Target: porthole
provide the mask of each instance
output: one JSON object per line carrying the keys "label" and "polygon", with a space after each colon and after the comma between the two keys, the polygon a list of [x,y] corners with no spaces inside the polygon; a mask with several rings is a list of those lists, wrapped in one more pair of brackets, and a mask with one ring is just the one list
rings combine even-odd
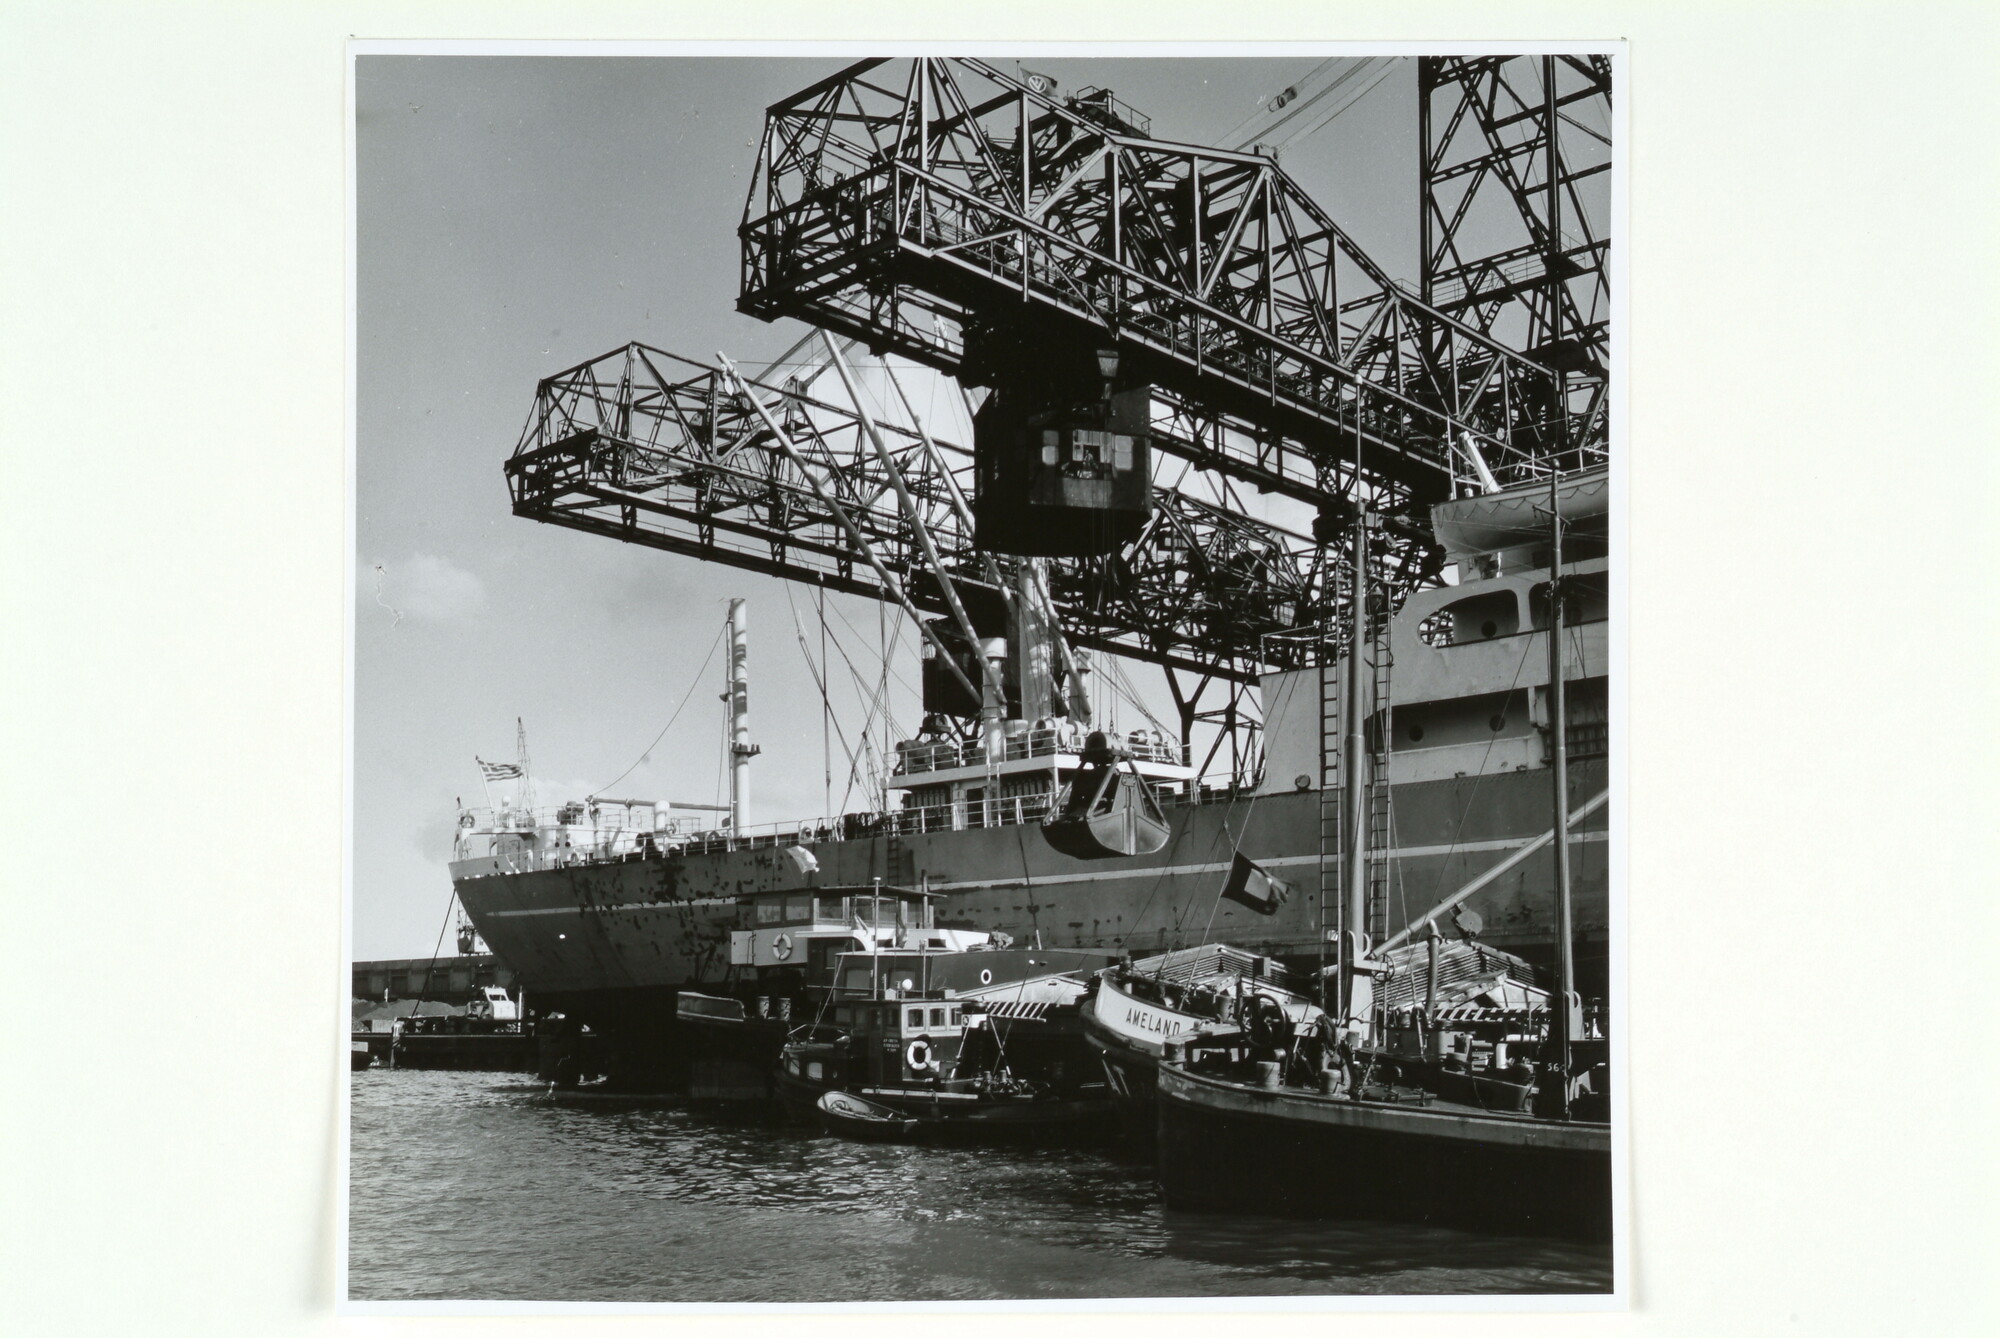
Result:
{"label": "porthole", "polygon": [[1421,741],[1425,735],[1425,730],[1421,724],[1413,724],[1409,727],[1408,736],[1412,742]]}
{"label": "porthole", "polygon": [[1495,636],[1498,630],[1498,626],[1495,621],[1490,619],[1485,621],[1481,625],[1481,630],[1482,636],[1489,639]]}
{"label": "porthole", "polygon": [[1506,723],[1505,715],[1496,713],[1489,720],[1489,727],[1492,731],[1497,732],[1503,729]]}

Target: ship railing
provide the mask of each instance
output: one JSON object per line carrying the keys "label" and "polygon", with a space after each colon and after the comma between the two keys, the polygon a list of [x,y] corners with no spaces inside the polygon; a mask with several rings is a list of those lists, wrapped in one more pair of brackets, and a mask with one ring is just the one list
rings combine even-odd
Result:
{"label": "ship railing", "polygon": [[[977,743],[960,745],[949,740],[930,743],[907,742],[898,746],[897,774],[917,774],[960,767],[986,765],[989,751]],[[1009,761],[1079,752],[1082,746],[1081,735],[1065,736],[1064,732],[1053,728],[1031,730],[1006,738],[998,760]]]}
{"label": "ship railing", "polygon": [[[692,831],[677,823],[651,831],[637,827],[582,828],[557,822],[561,808],[534,811],[466,809],[476,822],[461,826],[453,858],[488,857],[495,861],[494,872],[508,874],[589,864],[625,862],[666,854],[701,854],[952,831],[1026,825],[1043,821],[1055,807],[1060,791],[1046,791],[903,808],[887,812],[865,811],[835,816],[759,824],[737,831],[726,828]],[[1165,807],[1239,803],[1256,789],[1253,779],[1245,777],[1233,784],[1203,785],[1192,791],[1181,782],[1149,784],[1157,800]],[[533,834],[538,841],[509,852],[473,849],[472,838]],[[1134,753],[1150,760],[1173,760],[1174,746],[1163,744],[1141,753],[1134,738]],[[560,827],[567,845],[545,845],[542,834]]]}
{"label": "ship railing", "polygon": [[[482,806],[461,808],[457,814],[460,832],[470,835],[533,834],[549,827],[596,833],[638,833],[655,831],[655,805],[641,803],[568,801],[557,805],[528,808],[510,806]],[[670,831],[681,824],[671,820],[658,831]]]}
{"label": "ship railing", "polygon": [[[926,743],[910,742],[899,745],[895,774],[905,775],[987,765],[989,750],[977,743],[959,744],[949,741]],[[1010,761],[1081,753],[1085,737],[1080,733],[1049,728],[1032,730],[1005,739],[998,761]],[[1163,738],[1143,731],[1132,731],[1124,740],[1136,760],[1174,765],[1183,764],[1181,747]]]}
{"label": "ship railing", "polygon": [[971,800],[958,804],[944,804],[909,807],[883,816],[884,831],[898,836],[967,829],[1025,825],[1041,821],[1053,808],[1054,794],[1045,792]]}
{"label": "ship railing", "polygon": [[689,853],[706,853],[812,844],[821,841],[840,839],[846,818],[810,819],[747,825],[741,829],[722,828],[688,834],[664,843],[673,851]]}
{"label": "ship railing", "polygon": [[1127,736],[1127,744],[1136,760],[1173,765],[1182,765],[1186,762],[1180,746],[1160,736],[1148,735],[1139,731],[1134,731]]}

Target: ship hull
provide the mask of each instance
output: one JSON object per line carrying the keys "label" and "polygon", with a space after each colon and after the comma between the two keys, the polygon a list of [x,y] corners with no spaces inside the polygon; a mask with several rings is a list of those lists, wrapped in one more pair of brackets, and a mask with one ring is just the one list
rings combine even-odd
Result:
{"label": "ship hull", "polygon": [[1156,1071],[1164,1039],[1190,1033],[1202,1020],[1135,999],[1120,989],[1114,973],[1106,972],[1087,1001],[1082,1018],[1083,1033],[1102,1065],[1108,1086],[1119,1107],[1121,1132],[1136,1152],[1151,1149],[1155,1136]]}
{"label": "ship hull", "polygon": [[[819,886],[927,883],[939,894],[938,923],[1005,932],[1019,943],[1148,954],[1204,942],[1224,942],[1301,966],[1319,965],[1332,915],[1318,901],[1320,794],[1307,790],[1172,806],[1166,847],[1152,855],[1084,861],[1050,848],[1032,824],[804,841],[819,860]],[[486,942],[544,1009],[561,1009],[608,1036],[620,1071],[670,1080],[678,1063],[674,1000],[680,987],[715,990],[729,980],[729,931],[740,926],[740,895],[798,887],[797,867],[776,841],[766,840],[513,873],[494,860],[462,860],[452,867],[460,902]],[[1390,905],[1392,928],[1413,918],[1548,829],[1549,773],[1531,770],[1396,785]],[[1553,861],[1543,850],[1507,872],[1466,903],[1484,918],[1484,939],[1542,964],[1553,958]],[[1602,811],[1571,832],[1578,984],[1585,996],[1605,993],[1607,969],[1608,847]],[[1272,915],[1219,898],[1236,850],[1296,888]],[[1605,788],[1605,765],[1594,760],[1571,766],[1573,804]]]}
{"label": "ship hull", "polygon": [[1169,1209],[1242,1212],[1321,1218],[1409,1220],[1485,1230],[1609,1241],[1612,1209],[1610,1137],[1608,1127],[1461,1110],[1403,1107],[1218,1080],[1175,1065],[1162,1065],[1158,1077],[1158,1174]]}

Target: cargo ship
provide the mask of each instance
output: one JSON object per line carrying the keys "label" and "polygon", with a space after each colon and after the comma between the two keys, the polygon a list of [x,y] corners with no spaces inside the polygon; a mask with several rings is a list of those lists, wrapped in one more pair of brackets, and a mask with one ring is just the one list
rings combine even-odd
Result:
{"label": "cargo ship", "polygon": [[[533,997],[612,1039],[623,1078],[655,1082],[675,1066],[677,996],[784,993],[737,949],[747,902],[837,888],[920,894],[940,927],[1004,934],[1025,945],[1150,957],[1213,942],[1317,973],[1345,932],[1387,943],[1444,907],[1452,929],[1541,965],[1558,955],[1552,852],[1569,853],[1575,982],[1586,997],[1608,993],[1611,648],[1609,235],[1611,62],[1606,56],[1425,56],[1418,60],[1418,281],[1395,282],[1284,168],[1290,87],[1228,147],[1172,143],[1112,92],[961,57],[868,57],[767,107],[740,225],[739,313],[812,331],[757,377],[636,343],[544,378],[506,471],[515,516],[878,601],[924,639],[924,726],[902,743],[872,811],[766,825],[750,822],[747,637],[738,605],[728,667],[730,805],[726,821],[656,801],[587,797],[544,810],[530,796],[463,813],[452,877],[465,911]],[[1178,739],[1093,724],[1090,682],[1117,683],[1095,655],[1163,666],[1181,716]],[[1573,826],[1549,838],[1553,759],[1566,752]],[[1221,895],[1244,860],[1276,894],[1254,908]],[[1356,68],[1331,60],[1306,77],[1304,107],[1334,94]],[[1567,711],[1553,719],[1548,631],[1559,624]],[[1189,745],[1219,715],[1229,761],[1212,769]],[[1560,574],[1550,570],[1551,505],[1569,536]],[[1211,683],[1229,693],[1226,707],[1196,710]],[[788,966],[809,989],[829,965]]]}
{"label": "cargo ship", "polygon": [[[615,1078],[636,1085],[670,1082],[678,1049],[678,993],[739,993],[756,967],[731,952],[748,897],[823,887],[921,888],[935,905],[936,924],[1006,934],[1020,944],[1152,955],[1214,941],[1310,970],[1329,963],[1337,897],[1328,894],[1328,813],[1339,812],[1341,679],[1334,662],[1262,676],[1262,764],[1239,785],[1202,785],[1182,748],[1145,732],[1117,739],[1121,778],[1164,822],[1159,848],[1078,858],[1045,834],[1090,768],[1091,734],[1076,722],[1010,707],[993,710],[969,739],[934,729],[901,745],[883,810],[761,826],[745,823],[747,636],[740,613],[733,623],[727,695],[734,720],[732,814],[723,822],[681,816],[666,802],[588,798],[541,809],[525,799],[462,810],[451,875],[459,900],[481,936],[543,1008],[561,1011],[609,1038]],[[1481,940],[1540,965],[1554,959],[1553,859],[1547,846],[1518,858],[1548,832],[1553,729],[1565,730],[1572,808],[1587,815],[1569,829],[1577,987],[1586,1000],[1607,993],[1609,926],[1610,669],[1609,479],[1602,468],[1564,481],[1558,503],[1567,533],[1561,584],[1567,720],[1549,718],[1547,486],[1456,499],[1431,508],[1433,536],[1450,557],[1456,583],[1410,591],[1382,624],[1371,698],[1362,702],[1374,752],[1370,892],[1377,940],[1408,926],[1498,868],[1454,913],[1475,912]],[[1219,893],[1239,852],[1291,890],[1269,914],[1227,902]],[[1015,626],[1014,656],[1029,661],[1033,627]]]}

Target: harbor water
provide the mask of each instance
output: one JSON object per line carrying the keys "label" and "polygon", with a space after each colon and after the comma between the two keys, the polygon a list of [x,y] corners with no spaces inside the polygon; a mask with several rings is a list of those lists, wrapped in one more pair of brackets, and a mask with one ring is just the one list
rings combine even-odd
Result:
{"label": "harbor water", "polygon": [[675,1102],[563,1094],[511,1074],[369,1070],[352,1075],[349,1294],[355,1300],[806,1302],[1372,1294],[1535,1294],[1607,1291],[1612,1283],[1609,1245],[1490,1236],[1421,1226],[1171,1213],[1164,1210],[1148,1166],[1090,1149],[965,1149],[855,1143]]}

